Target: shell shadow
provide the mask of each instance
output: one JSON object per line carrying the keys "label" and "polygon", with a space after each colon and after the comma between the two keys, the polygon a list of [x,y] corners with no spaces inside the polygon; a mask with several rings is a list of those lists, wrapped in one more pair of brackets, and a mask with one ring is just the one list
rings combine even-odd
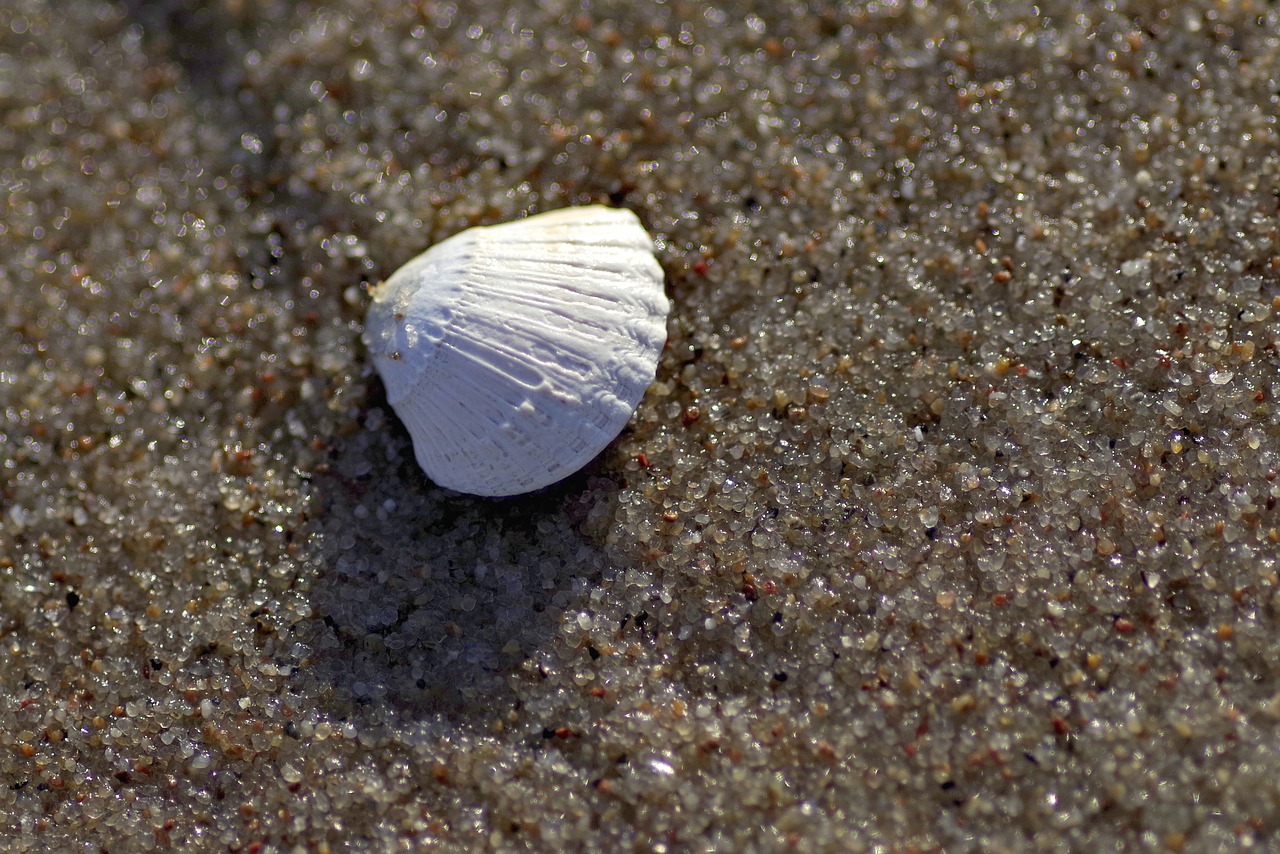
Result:
{"label": "shell shadow", "polygon": [[310,591],[315,618],[310,627],[314,674],[332,687],[331,711],[342,717],[411,716],[483,724],[516,702],[510,684],[524,662],[555,634],[561,612],[599,582],[607,561],[602,550],[584,530],[616,493],[616,485],[587,471],[549,489],[520,498],[497,500],[473,498],[436,487],[417,469],[404,428],[393,422],[361,431],[340,443],[326,469],[312,478],[316,556],[322,563]]}

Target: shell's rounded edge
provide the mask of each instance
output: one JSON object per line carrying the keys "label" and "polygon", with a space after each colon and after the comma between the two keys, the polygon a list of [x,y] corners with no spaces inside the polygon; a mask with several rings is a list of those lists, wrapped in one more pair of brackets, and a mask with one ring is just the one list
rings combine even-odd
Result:
{"label": "shell's rounded edge", "polygon": [[383,282],[372,289],[362,339],[373,358],[393,406],[411,392],[426,370],[430,369],[436,348],[446,333],[468,261],[474,252],[474,234],[464,231],[429,248],[404,264]]}
{"label": "shell's rounded edge", "polygon": [[[390,277],[370,308],[366,337],[388,390],[388,399],[412,436],[417,463],[436,484],[463,493],[503,498],[545,488],[580,470],[610,444],[625,427],[654,378],[666,335],[670,307],[651,239],[632,211],[593,206],[559,210],[494,226],[469,229],[426,251]],[[395,324],[413,322],[418,349],[410,357],[390,358],[390,346],[413,343]]]}

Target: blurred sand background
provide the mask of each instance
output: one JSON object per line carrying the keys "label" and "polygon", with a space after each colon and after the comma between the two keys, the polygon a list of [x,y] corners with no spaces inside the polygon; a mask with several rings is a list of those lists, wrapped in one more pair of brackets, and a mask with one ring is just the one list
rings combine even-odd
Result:
{"label": "blurred sand background", "polygon": [[[0,49],[0,834],[7,850],[1156,851],[1275,850],[1280,822],[1280,516],[1277,315],[1280,310],[1280,8],[1263,2],[544,2],[2,1]],[[424,478],[359,341],[367,287],[432,243],[469,226],[585,202],[629,206],[655,237],[674,309],[658,378],[624,435],[583,473],[541,495],[500,502],[458,497]]]}

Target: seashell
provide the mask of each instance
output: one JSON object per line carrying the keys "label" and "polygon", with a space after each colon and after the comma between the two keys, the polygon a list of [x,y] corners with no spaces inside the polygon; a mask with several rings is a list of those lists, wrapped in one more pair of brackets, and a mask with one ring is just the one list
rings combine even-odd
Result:
{"label": "seashell", "polygon": [[411,434],[417,462],[435,483],[467,494],[507,496],[539,489],[578,471],[620,433],[652,381],[665,339],[669,304],[663,289],[663,271],[654,256],[652,241],[632,211],[588,205],[554,211],[499,225],[472,228],[448,238],[406,263],[373,291],[363,338],[384,381],[390,403]]}

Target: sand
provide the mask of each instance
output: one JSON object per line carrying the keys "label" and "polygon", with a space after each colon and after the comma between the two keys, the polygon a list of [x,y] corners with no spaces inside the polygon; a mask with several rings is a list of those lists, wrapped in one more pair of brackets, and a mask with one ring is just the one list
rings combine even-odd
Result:
{"label": "sand", "polygon": [[[0,426],[0,835],[7,851],[942,851],[1275,850],[1280,829],[1280,422],[1280,145],[1280,9],[1258,2],[977,3],[435,2],[134,2],[7,0],[0,7]],[[587,202],[630,207],[654,236],[674,310],[658,377],[624,434],[582,473],[542,494],[500,502],[436,488],[420,471],[360,340],[367,288],[432,243],[469,226]]]}

